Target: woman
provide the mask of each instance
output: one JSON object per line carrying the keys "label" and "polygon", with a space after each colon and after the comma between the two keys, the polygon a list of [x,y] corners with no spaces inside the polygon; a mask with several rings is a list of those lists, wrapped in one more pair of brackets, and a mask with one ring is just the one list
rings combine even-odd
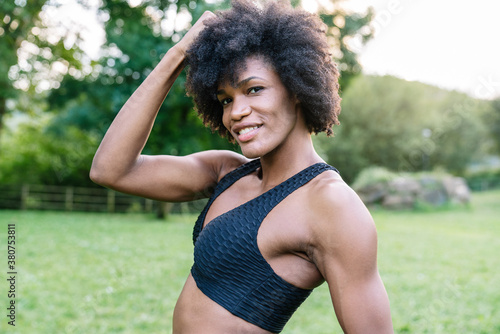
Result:
{"label": "woman", "polygon": [[[208,193],[210,198],[194,227],[194,263],[174,310],[173,333],[279,333],[296,309],[315,287],[327,281],[338,321],[346,333],[392,333],[388,298],[376,265],[377,238],[373,220],[358,196],[343,182],[337,171],[322,160],[313,147],[311,134],[324,131],[330,134],[339,114],[338,72],[329,55],[324,26],[318,17],[280,2],[270,2],[258,5],[254,2],[234,1],[232,9],[216,14],[206,12],[177,45],[171,48],[154,70],[125,104],[108,130],[94,158],[90,177],[97,183],[124,192],[165,201],[188,201]],[[239,144],[242,154],[228,151],[205,151],[182,157],[141,155],[160,105],[185,64],[189,64],[187,87],[205,124]]]}

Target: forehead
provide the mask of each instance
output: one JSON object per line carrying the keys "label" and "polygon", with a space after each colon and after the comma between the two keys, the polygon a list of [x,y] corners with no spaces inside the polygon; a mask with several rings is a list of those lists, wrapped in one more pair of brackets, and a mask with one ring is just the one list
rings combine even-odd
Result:
{"label": "forehead", "polygon": [[237,63],[230,72],[225,74],[223,79],[218,85],[219,89],[229,86],[236,88],[240,82],[252,77],[258,77],[269,81],[274,80],[279,80],[279,77],[271,63],[265,57],[261,56],[249,56],[238,64]]}

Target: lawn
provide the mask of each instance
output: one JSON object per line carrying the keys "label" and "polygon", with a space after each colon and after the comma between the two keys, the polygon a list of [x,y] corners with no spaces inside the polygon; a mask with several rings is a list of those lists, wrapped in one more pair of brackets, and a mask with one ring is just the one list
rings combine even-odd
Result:
{"label": "lawn", "polygon": [[[0,211],[0,269],[0,307],[3,311],[0,326],[0,333],[54,334],[63,333],[134,333],[170,333],[172,311],[192,262],[191,230],[195,216],[172,216],[167,223],[158,221],[147,215],[101,214],[21,211]],[[373,211],[379,234],[379,268],[390,297],[395,333],[466,333],[483,334],[500,333],[500,190],[474,194],[471,206],[434,212],[397,212]],[[292,318],[282,333],[341,333],[333,312],[326,284],[317,289]],[[9,223],[16,225],[16,327],[9,326],[7,315],[9,284],[7,280],[7,227]]]}

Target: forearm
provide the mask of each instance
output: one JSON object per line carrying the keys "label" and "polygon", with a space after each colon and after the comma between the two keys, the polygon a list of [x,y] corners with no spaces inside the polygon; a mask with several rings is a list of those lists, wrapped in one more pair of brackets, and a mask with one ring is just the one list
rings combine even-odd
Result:
{"label": "forearm", "polygon": [[159,109],[171,87],[183,68],[184,54],[178,47],[172,47],[160,62],[124,105],[115,118],[105,135],[96,153],[92,166],[91,177],[98,179],[106,178],[108,180],[119,176],[132,169],[137,162],[150,134],[155,119]]}

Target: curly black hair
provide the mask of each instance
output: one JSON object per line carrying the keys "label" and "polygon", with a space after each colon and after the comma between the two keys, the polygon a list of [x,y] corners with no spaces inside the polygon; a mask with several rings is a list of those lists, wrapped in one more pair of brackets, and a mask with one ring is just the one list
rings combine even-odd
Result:
{"label": "curly black hair", "polygon": [[188,51],[186,61],[188,65],[186,87],[188,95],[193,97],[197,110],[205,125],[232,141],[232,136],[222,123],[223,108],[216,96],[219,84],[229,79],[232,84],[237,80],[237,76],[244,67],[246,59],[250,56],[263,56],[277,73],[288,92],[297,97],[300,102],[308,128],[311,133],[325,132],[329,135],[333,134],[332,127],[339,123],[340,103],[338,79],[339,75],[338,69],[332,59],[326,37],[326,26],[318,16],[301,9],[292,7],[288,1],[268,1],[232,0],[232,9],[216,12],[216,17],[211,19]]}

